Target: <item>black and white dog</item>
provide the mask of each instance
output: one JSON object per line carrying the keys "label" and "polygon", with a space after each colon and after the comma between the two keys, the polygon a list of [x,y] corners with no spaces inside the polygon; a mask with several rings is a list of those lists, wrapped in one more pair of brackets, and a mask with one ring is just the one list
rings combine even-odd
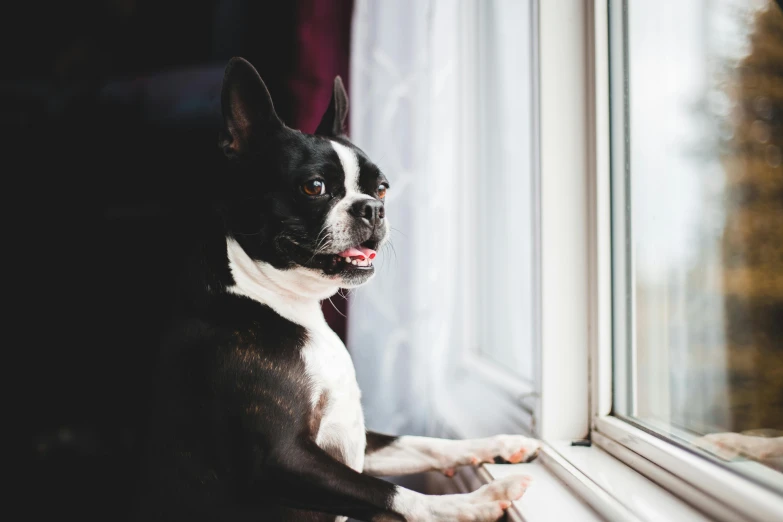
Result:
{"label": "black and white dog", "polygon": [[208,274],[205,297],[188,309],[167,337],[162,353],[156,412],[153,417],[140,520],[172,520],[335,521],[351,517],[362,520],[452,521],[495,521],[524,493],[530,478],[517,475],[464,495],[428,496],[405,489],[375,477],[438,470],[452,476],[456,467],[500,460],[516,463],[534,458],[539,443],[523,436],[503,435],[484,439],[457,441],[408,436],[398,438],[365,431],[359,391],[349,353],[321,315],[320,301],[336,293],[339,288],[354,288],[367,282],[374,274],[373,259],[389,232],[383,201],[390,184],[379,168],[343,135],[348,102],[341,80],[336,78],[332,100],[314,136],[287,128],[276,115],[269,93],[254,67],[237,57],[227,65],[222,92],[225,133],[220,139],[232,188],[220,207],[219,247],[201,260]]}

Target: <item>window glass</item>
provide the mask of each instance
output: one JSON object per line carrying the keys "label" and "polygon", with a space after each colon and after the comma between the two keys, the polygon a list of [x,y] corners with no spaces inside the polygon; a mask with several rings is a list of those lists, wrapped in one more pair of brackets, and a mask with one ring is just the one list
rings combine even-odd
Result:
{"label": "window glass", "polygon": [[611,56],[612,75],[623,74],[623,94],[613,79],[613,111],[623,111],[623,126],[613,119],[613,154],[625,160],[613,163],[613,216],[614,224],[615,322],[615,412],[772,487],[780,487],[783,464],[783,13],[775,2],[752,0],[657,0],[627,0],[623,32],[616,30],[618,21],[612,20],[613,37],[624,38],[624,56]]}
{"label": "window glass", "polygon": [[475,267],[477,302],[476,344],[480,354],[530,383],[535,379],[535,352],[534,306],[536,293],[534,277],[534,214],[537,195],[534,183],[534,170],[533,63],[532,4],[513,0],[477,3],[478,43],[476,81],[476,100],[478,127],[475,137],[478,169],[475,186],[463,188],[475,192],[477,209]]}

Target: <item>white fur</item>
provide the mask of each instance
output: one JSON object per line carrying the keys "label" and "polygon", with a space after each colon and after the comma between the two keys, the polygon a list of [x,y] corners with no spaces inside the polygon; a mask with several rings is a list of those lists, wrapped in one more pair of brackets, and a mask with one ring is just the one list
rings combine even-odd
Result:
{"label": "white fur", "polygon": [[227,238],[227,250],[229,261],[229,266],[236,284],[228,289],[229,292],[249,297],[270,307],[283,317],[295,323],[309,328],[319,326],[324,320],[319,301],[335,294],[339,288],[339,280],[327,278],[321,271],[300,267],[288,270],[279,270],[266,263],[256,261],[250,258],[235,240]]}
{"label": "white fur", "polygon": [[326,393],[328,399],[316,440],[319,446],[340,447],[346,460],[346,465],[362,473],[364,464],[366,437],[363,412],[361,406],[361,395],[356,379],[353,363],[347,350],[339,338],[324,321],[322,328],[307,330],[311,340],[302,352],[313,387],[313,407],[317,403],[322,393]]}
{"label": "white fur", "polygon": [[354,151],[348,147],[335,141],[329,141],[339,158],[345,175],[345,180],[346,196],[360,193],[359,184],[359,173],[358,158]]}
{"label": "white fur", "polygon": [[502,517],[504,510],[508,508],[513,500],[519,500],[533,479],[527,476],[515,475],[490,483],[471,493],[452,495],[425,495],[398,487],[392,503],[392,510],[403,515],[406,520],[418,522],[495,522]]}
{"label": "white fur", "polygon": [[358,157],[352,149],[334,141],[330,141],[339,158],[345,175],[344,185],[346,194],[329,212],[325,221],[325,228],[329,233],[331,243],[337,252],[356,245],[351,243],[355,240],[350,233],[354,218],[348,211],[357,201],[374,199],[369,195],[362,192],[359,187],[359,174]]}
{"label": "white fur", "polygon": [[283,317],[306,328],[308,341],[301,353],[312,385],[311,403],[314,408],[318,404],[322,394],[326,392],[328,400],[316,439],[318,446],[340,446],[348,465],[361,473],[363,467],[366,439],[363,413],[361,408],[360,393],[350,355],[340,339],[328,326],[321,311],[320,300],[333,295],[338,289],[336,282],[327,280],[315,270],[300,268],[285,270],[277,270],[269,264],[252,260],[235,240],[227,239],[229,266],[236,284],[227,290],[233,293],[249,297],[271,308]]}
{"label": "white fur", "polygon": [[540,446],[538,441],[519,435],[498,435],[488,438],[464,440],[452,440],[411,436],[403,436],[391,444],[367,456],[364,469],[366,473],[377,476],[401,475],[435,470],[451,474],[458,466],[475,465],[485,462],[493,462],[495,457],[500,457],[506,460],[526,461],[536,454]]}
{"label": "white fur", "polygon": [[760,461],[773,466],[783,466],[783,437],[768,437],[749,435],[731,432],[708,434],[695,440],[694,444],[726,460],[730,460],[739,456],[749,457],[754,460]]}

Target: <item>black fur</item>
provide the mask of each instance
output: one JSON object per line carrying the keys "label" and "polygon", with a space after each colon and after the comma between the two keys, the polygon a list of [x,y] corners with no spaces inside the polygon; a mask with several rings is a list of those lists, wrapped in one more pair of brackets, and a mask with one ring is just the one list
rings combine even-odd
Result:
{"label": "black fur", "polygon": [[[307,340],[307,331],[251,299],[225,292],[233,282],[228,265],[225,238],[234,237],[250,257],[283,269],[307,265],[351,283],[368,276],[333,266],[333,254],[314,255],[326,214],[344,194],[342,168],[334,149],[324,137],[306,135],[285,127],[275,113],[266,88],[253,67],[242,59],[233,59],[227,67],[223,91],[224,130],[219,143],[228,158],[225,176],[228,188],[220,194],[214,221],[197,224],[206,234],[192,268],[187,273],[192,287],[163,344],[157,376],[157,394],[149,425],[137,515],[138,520],[276,520],[299,521],[333,520],[337,514],[364,520],[402,520],[390,511],[395,485],[357,472],[345,465],[340,454],[314,444],[321,412],[312,406],[301,350]],[[361,190],[376,197],[379,184],[387,182],[377,167],[358,149],[341,136],[348,100],[338,78],[333,98],[319,130],[358,152]],[[383,239],[380,232],[357,216],[354,232],[356,243],[371,247]],[[327,183],[328,195],[314,198],[299,191],[302,184],[316,174]],[[390,437],[368,434],[368,452],[394,441]]]}
{"label": "black fur", "polygon": [[366,440],[367,444],[366,449],[367,454],[369,454],[384,448],[394,443],[400,437],[376,433],[374,432],[368,431]]}
{"label": "black fur", "polygon": [[316,135],[335,136],[345,136],[345,122],[348,112],[348,98],[341,77],[337,76],[334,82],[334,90],[332,98],[325,114],[315,132]]}

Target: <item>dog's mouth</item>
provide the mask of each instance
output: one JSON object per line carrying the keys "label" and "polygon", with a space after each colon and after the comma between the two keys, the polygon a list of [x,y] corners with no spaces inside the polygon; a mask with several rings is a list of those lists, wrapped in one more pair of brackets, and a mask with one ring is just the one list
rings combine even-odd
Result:
{"label": "dog's mouth", "polygon": [[357,268],[367,268],[373,266],[373,261],[377,254],[376,250],[367,246],[361,245],[351,247],[335,255],[337,263],[345,263]]}
{"label": "dog's mouth", "polygon": [[323,270],[328,275],[338,275],[353,272],[370,272],[374,270],[374,266],[373,262],[377,255],[377,243],[373,241],[367,241],[367,242],[350,247],[336,254],[327,254],[323,255]]}
{"label": "dog's mouth", "polygon": [[323,270],[325,274],[331,276],[346,275],[350,273],[364,272],[365,273],[374,271],[374,260],[377,256],[378,243],[371,240],[360,244],[347,248],[340,252],[332,254],[320,254],[314,257],[306,266]]}

